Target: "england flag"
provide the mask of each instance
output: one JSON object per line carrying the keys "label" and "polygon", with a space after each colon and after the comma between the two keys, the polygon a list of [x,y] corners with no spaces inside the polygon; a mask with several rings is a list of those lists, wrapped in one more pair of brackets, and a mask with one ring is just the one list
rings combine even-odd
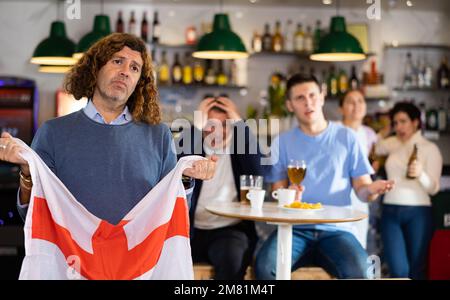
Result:
{"label": "england flag", "polygon": [[33,184],[30,201],[24,227],[26,255],[23,262],[19,279],[101,279],[120,279],[124,280],[137,279],[194,279],[189,236],[189,221],[186,194],[181,179],[183,170],[192,166],[193,162],[204,158],[197,156],[183,157],[173,170],[156,185],[116,226],[93,215],[82,206],[32,149],[21,141],[16,139],[26,150],[21,154],[29,163]]}

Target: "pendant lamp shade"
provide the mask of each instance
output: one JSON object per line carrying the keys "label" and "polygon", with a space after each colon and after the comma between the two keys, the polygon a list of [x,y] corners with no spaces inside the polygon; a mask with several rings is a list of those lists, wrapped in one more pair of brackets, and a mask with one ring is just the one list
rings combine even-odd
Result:
{"label": "pendant lamp shade", "polygon": [[329,33],[320,40],[318,49],[310,56],[310,60],[319,61],[335,62],[340,61],[353,61],[364,60],[366,56],[358,40],[354,36],[347,32],[346,27],[345,18],[340,16],[336,16],[332,18]]}
{"label": "pendant lamp shade", "polygon": [[69,66],[60,65],[56,66],[48,65],[40,65],[38,71],[42,73],[66,73],[73,67],[68,65]]}
{"label": "pendant lamp shade", "polygon": [[239,36],[231,30],[228,14],[214,14],[213,31],[202,36],[198,43],[196,51],[191,55],[196,58],[207,59],[234,59],[247,58],[248,54],[244,44]]}
{"label": "pendant lamp shade", "polygon": [[93,30],[81,38],[77,46],[76,52],[73,56],[77,59],[81,58],[84,52],[88,50],[93,44],[102,38],[110,34],[111,34],[111,29],[109,16],[105,15],[96,15],[94,19],[94,23]]}
{"label": "pendant lamp shade", "polygon": [[72,56],[75,50],[75,43],[66,37],[65,25],[62,21],[54,21],[51,25],[50,36],[39,43],[34,52],[30,62],[34,64],[47,65],[71,65],[75,64],[76,60]]}

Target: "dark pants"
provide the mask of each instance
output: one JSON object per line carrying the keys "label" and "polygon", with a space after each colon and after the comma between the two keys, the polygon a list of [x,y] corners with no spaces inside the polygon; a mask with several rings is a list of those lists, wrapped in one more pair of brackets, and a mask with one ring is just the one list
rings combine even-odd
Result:
{"label": "dark pants", "polygon": [[381,223],[381,234],[383,243],[384,257],[387,263],[391,277],[396,278],[427,279],[426,275],[428,251],[432,235],[433,226],[432,223],[432,212],[431,207],[417,206],[383,205],[383,209]]}
{"label": "dark pants", "polygon": [[215,274],[214,279],[221,280],[243,280],[246,270],[252,261],[253,255],[257,240],[256,231],[252,222],[241,222],[233,226],[210,230],[203,230],[195,228],[191,242],[192,254],[194,263],[205,262],[213,265]]}

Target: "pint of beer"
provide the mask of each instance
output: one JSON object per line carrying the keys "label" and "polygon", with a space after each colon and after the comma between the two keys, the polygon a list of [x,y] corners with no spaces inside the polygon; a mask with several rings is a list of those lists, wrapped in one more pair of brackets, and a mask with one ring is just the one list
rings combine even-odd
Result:
{"label": "pint of beer", "polygon": [[247,194],[250,190],[254,189],[261,190],[263,187],[263,178],[262,176],[252,175],[241,175],[240,178],[240,202],[244,204],[250,204],[250,202],[247,198]]}
{"label": "pint of beer", "polygon": [[300,185],[304,179],[306,175],[306,170],[307,170],[305,161],[301,160],[302,161],[291,160],[288,166],[288,177],[291,183],[295,185]]}

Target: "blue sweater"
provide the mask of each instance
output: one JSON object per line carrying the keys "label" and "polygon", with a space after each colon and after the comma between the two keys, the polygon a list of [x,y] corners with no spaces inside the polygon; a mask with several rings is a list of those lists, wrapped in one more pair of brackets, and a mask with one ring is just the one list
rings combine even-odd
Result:
{"label": "blue sweater", "polygon": [[176,164],[176,154],[171,150],[172,136],[168,127],[164,124],[154,125],[132,122],[122,125],[111,125],[97,123],[84,114],[81,110],[69,115],[48,121],[39,128],[32,142],[32,147],[81,204],[94,215],[113,224],[117,224],[163,177],[173,169]]}

